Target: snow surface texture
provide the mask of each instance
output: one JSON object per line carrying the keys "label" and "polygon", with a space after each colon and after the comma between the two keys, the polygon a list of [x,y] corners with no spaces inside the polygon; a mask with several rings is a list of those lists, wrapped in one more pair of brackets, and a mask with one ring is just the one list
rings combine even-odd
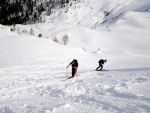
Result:
{"label": "snow surface texture", "polygon": [[[149,21],[150,17],[150,2],[147,0],[129,0],[128,2],[124,0],[116,0],[112,1],[108,0],[80,0],[84,3],[77,2],[73,3],[71,7],[68,6],[68,12],[63,15],[63,11],[58,10],[54,16],[53,14],[53,20],[49,21],[52,17],[45,17],[47,23],[43,24],[29,25],[26,26],[17,24],[15,32],[17,33],[10,32],[8,27],[0,26],[0,113],[149,113],[150,111],[150,44],[149,46],[150,38],[150,25]],[[71,67],[66,69],[66,67],[75,57],[79,63],[78,74],[80,75],[72,79],[67,79],[71,74]],[[108,60],[104,67],[107,71],[96,72],[95,69],[98,65],[98,60],[102,58]],[[69,38],[67,45],[63,45],[63,36],[67,34]],[[38,34],[42,34],[42,38],[37,38]],[[57,39],[58,43],[54,43],[53,39]],[[51,22],[57,22],[59,19],[60,23],[48,23]],[[61,17],[67,15],[66,19]]]}

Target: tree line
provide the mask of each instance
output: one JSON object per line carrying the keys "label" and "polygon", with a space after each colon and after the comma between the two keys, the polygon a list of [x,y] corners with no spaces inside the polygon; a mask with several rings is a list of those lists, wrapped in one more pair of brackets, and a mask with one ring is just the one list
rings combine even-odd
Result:
{"label": "tree line", "polygon": [[[56,7],[60,8],[65,7],[65,5],[69,3],[70,1],[74,1],[72,0],[0,0],[0,24],[6,25],[19,24],[28,24],[37,23],[41,22],[41,15],[44,11],[45,12],[44,14],[48,16],[51,15],[53,9],[57,8]],[[75,1],[77,0],[73,0]]]}

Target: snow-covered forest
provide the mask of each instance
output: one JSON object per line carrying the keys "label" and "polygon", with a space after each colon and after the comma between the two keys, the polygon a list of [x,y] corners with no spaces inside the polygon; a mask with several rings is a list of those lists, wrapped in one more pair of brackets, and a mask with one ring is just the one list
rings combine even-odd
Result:
{"label": "snow-covered forest", "polygon": [[29,24],[38,23],[42,22],[41,16],[43,15],[41,14],[48,16],[52,13],[53,13],[55,9],[65,7],[66,4],[70,2],[67,0],[1,0],[0,5],[0,23],[5,25],[20,24]]}

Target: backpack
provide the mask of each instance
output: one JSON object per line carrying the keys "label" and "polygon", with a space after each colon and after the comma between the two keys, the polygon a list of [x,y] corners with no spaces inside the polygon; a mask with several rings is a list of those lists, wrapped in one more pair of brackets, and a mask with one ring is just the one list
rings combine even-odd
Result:
{"label": "backpack", "polygon": [[98,64],[99,63],[100,64],[104,64],[104,60],[103,59],[99,60]]}
{"label": "backpack", "polygon": [[74,58],[75,66],[79,67],[78,66],[78,61],[75,59]]}

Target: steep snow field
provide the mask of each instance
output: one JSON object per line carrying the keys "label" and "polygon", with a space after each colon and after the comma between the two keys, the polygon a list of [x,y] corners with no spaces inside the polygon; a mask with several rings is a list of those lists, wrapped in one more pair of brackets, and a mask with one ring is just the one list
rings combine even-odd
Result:
{"label": "steep snow field", "polygon": [[[150,44],[149,46],[150,38],[150,25],[149,21],[150,17],[150,2],[147,0],[129,0],[128,2],[124,0],[116,0],[112,1],[108,0],[80,0],[84,3],[74,2],[72,6],[58,11],[50,17],[44,17],[46,22],[46,23],[31,25],[16,25],[15,33],[9,31],[9,27],[0,25],[0,113],[149,113],[150,111]],[[71,67],[67,68],[66,67],[73,59],[77,59],[79,63],[78,76],[72,79],[67,79],[71,74]],[[98,59],[106,59],[108,60],[104,67],[107,71],[98,72],[94,71],[98,64]],[[64,46],[62,40],[64,35],[68,35],[68,44]],[[42,38],[36,37],[40,34],[42,34]],[[52,40],[57,39],[58,44]]]}
{"label": "steep snow field", "polygon": [[[28,62],[19,66],[1,69],[0,74],[1,74],[0,85],[0,98],[1,96],[0,105],[0,111],[3,113],[62,113],[60,112],[69,113],[116,113],[114,112],[121,113],[123,112],[128,113],[149,113],[150,111],[150,88],[150,68],[135,66],[139,68],[128,68],[124,66],[124,68],[116,69],[110,69],[109,71],[97,72],[93,71],[96,66],[96,59],[102,58],[95,55],[90,55],[82,56],[82,54],[78,57],[79,63],[79,67],[78,72],[79,76],[73,79],[67,79],[70,75],[70,67],[67,71],[65,67],[71,59],[72,61],[72,57],[61,57],[53,58],[51,57],[42,59],[32,60],[32,62]],[[117,64],[120,61],[125,63],[126,56],[122,56],[124,60],[121,58],[118,59],[117,63],[114,62],[116,55],[110,55],[115,58],[110,57],[107,64],[105,66],[106,70],[112,63]],[[137,61],[139,60],[132,60],[138,58],[131,56],[129,56],[133,58],[130,62]],[[145,59],[149,62],[150,58]],[[129,58],[128,52],[127,54],[128,58]]]}

